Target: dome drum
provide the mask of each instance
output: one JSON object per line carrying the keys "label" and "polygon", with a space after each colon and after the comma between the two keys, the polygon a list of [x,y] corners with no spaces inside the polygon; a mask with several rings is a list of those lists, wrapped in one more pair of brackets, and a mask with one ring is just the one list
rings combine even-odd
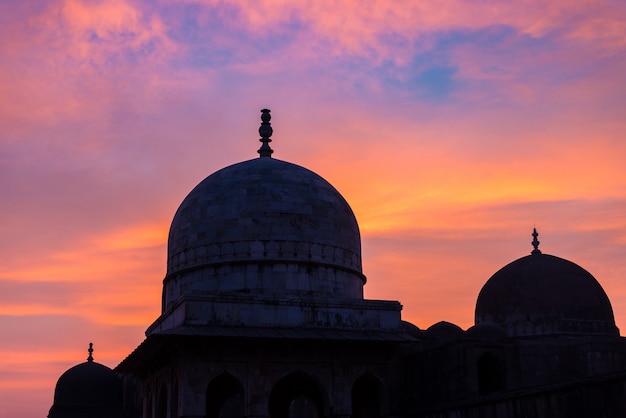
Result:
{"label": "dome drum", "polygon": [[301,262],[266,261],[262,263],[244,261],[237,263],[218,263],[180,273],[176,276],[171,276],[164,282],[164,311],[186,293],[193,292],[230,292],[262,294],[269,295],[273,294],[312,295],[331,297],[338,295],[353,299],[363,299],[363,290],[364,276],[358,276],[352,271],[329,264],[311,262],[307,263]]}
{"label": "dome drum", "polygon": [[252,262],[263,262],[288,260],[298,262],[326,264],[330,264],[352,270],[359,270],[361,265],[360,255],[347,249],[329,245],[296,241],[268,241],[257,240],[253,241],[243,241],[227,242],[196,247],[182,250],[170,257],[170,265],[175,266],[177,272],[201,268],[211,265],[229,263]]}

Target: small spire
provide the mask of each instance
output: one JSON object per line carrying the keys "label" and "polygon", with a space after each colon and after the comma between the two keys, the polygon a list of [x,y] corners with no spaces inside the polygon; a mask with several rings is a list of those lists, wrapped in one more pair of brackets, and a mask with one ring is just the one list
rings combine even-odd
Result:
{"label": "small spire", "polygon": [[89,355],[87,359],[88,362],[93,362],[93,355],[92,355],[94,350],[93,349],[93,343],[90,342],[89,345],[89,350],[88,348]]}
{"label": "small spire", "polygon": [[540,243],[537,238],[539,234],[537,232],[536,228],[533,228],[533,234],[532,232],[533,239],[532,244],[534,248],[532,252],[531,250],[531,254],[541,254],[541,252],[538,248],[538,247]]}
{"label": "small spire", "polygon": [[273,152],[268,143],[272,141],[270,138],[273,132],[270,122],[271,118],[270,111],[269,109],[261,109],[262,114],[261,117],[262,122],[259,131],[260,136],[261,134],[261,139],[259,140],[262,144],[261,148],[257,151],[260,155],[260,157],[270,157]]}

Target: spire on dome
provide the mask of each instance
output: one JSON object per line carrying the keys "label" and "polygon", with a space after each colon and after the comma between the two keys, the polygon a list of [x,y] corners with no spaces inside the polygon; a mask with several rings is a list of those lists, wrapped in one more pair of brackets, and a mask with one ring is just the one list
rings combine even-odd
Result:
{"label": "spire on dome", "polygon": [[541,254],[541,252],[538,248],[538,247],[540,243],[537,238],[539,234],[537,232],[536,228],[533,228],[533,234],[532,232],[533,239],[532,244],[534,248],[532,252],[531,250],[531,254]]}
{"label": "spire on dome", "polygon": [[89,345],[89,350],[88,348],[89,355],[87,359],[88,362],[93,362],[93,357],[92,355],[94,350],[93,349],[93,343],[90,342]]}
{"label": "spire on dome", "polygon": [[270,111],[269,109],[261,109],[262,114],[261,117],[262,122],[258,132],[261,136],[260,142],[262,142],[261,148],[257,151],[260,155],[260,157],[270,157],[273,152],[268,143],[272,141],[270,138],[273,132],[270,122],[271,118]]}

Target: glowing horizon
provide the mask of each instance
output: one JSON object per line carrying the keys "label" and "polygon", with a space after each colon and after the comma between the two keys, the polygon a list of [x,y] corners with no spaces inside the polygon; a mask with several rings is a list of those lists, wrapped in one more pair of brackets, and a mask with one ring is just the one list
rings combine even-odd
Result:
{"label": "glowing horizon", "polygon": [[626,265],[622,259],[626,248],[626,82],[626,3],[610,0],[595,3],[443,0],[431,3],[412,1],[244,1],[184,0],[148,2],[143,0],[18,2],[0,2],[0,98],[0,181],[1,191],[0,329],[5,337],[0,352],[0,417],[22,418],[47,415],[56,381],[66,369],[86,359],[88,342],[95,342],[95,360],[113,368],[142,341],[144,330],[159,316],[169,223],[184,196],[205,177],[225,166],[257,157],[260,108],[272,109],[273,157],[305,166],[331,182],[351,204],[361,228],[366,298],[398,300],[403,304],[403,318],[424,329],[441,320],[471,327],[475,300],[484,282],[502,266],[531,252],[532,228],[537,226],[542,251],[576,262],[597,278],[612,301],[617,326],[626,330]]}

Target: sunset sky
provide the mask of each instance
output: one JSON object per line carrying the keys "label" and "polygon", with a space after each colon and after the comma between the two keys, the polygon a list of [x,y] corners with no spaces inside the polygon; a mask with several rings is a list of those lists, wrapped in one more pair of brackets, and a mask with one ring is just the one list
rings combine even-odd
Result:
{"label": "sunset sky", "polygon": [[538,227],[541,251],[575,261],[598,278],[612,302],[618,327],[626,331],[626,2],[569,0],[542,1],[456,0],[425,1],[313,0],[201,1],[81,0],[0,0],[0,418],[45,418],[52,403],[55,382],[67,368],[86,360],[89,341],[94,343],[94,360],[113,368],[143,340],[145,329],[159,316],[169,223],[182,199],[202,178],[227,165],[257,157],[260,108],[272,109],[274,157],[307,167],[329,180],[349,201],[361,226],[366,298],[400,300],[404,318],[423,329],[443,319],[467,329],[473,324],[474,303],[482,285],[500,267],[531,252],[532,228]]}

